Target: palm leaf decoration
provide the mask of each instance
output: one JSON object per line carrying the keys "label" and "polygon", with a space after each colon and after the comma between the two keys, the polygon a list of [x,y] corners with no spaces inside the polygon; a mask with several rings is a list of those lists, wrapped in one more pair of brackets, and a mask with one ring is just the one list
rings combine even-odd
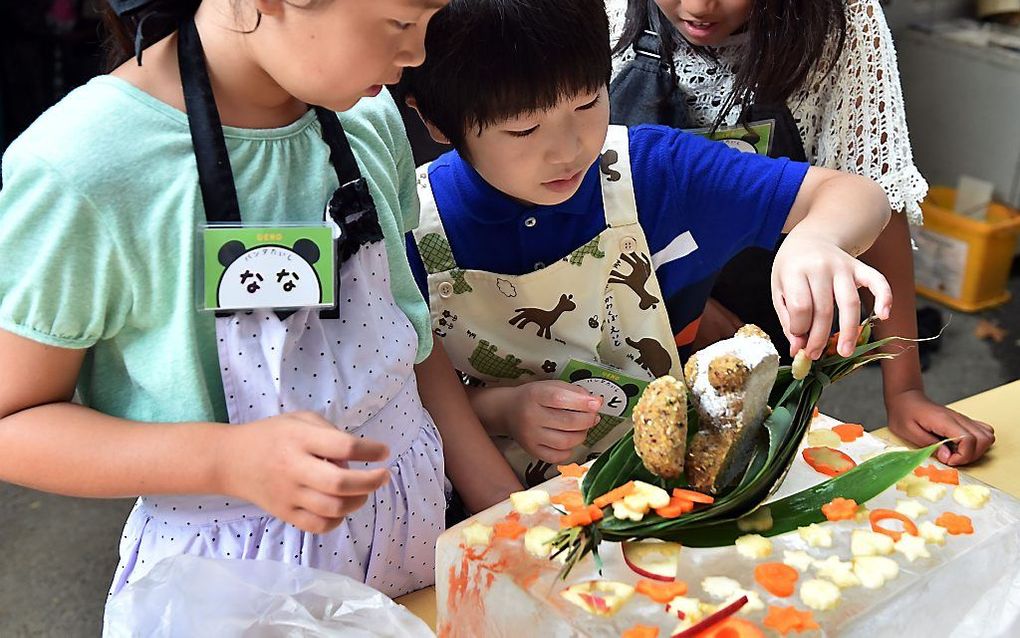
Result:
{"label": "palm leaf decoration", "polygon": [[[827,354],[813,364],[806,378],[795,380],[790,366],[780,367],[768,402],[772,412],[765,421],[746,468],[738,480],[717,496],[713,504],[676,518],[663,518],[650,511],[639,521],[615,519],[610,508],[604,511],[604,518],[587,526],[563,529],[552,542],[554,556],[566,553],[563,577],[587,554],[594,553],[598,562],[597,548],[602,540],[616,542],[638,539],[657,539],[675,541],[694,547],[714,547],[730,545],[742,534],[740,519],[763,507],[768,507],[772,522],[771,528],[761,533],[768,536],[784,533],[810,523],[824,520],[820,507],[839,495],[863,503],[884,491],[907,475],[930,455],[939,444],[916,451],[887,453],[866,461],[850,471],[803,491],[767,505],[762,505],[782,482],[794,461],[801,442],[806,435],[815,409],[825,387],[844,378],[869,363],[896,356],[881,350],[891,344],[910,340],[894,337],[869,343],[873,317],[862,323],[861,337],[852,355]],[[632,430],[600,456],[585,475],[581,488],[586,504],[631,480],[640,480],[669,489],[686,485],[684,476],[668,482],[648,471],[636,453]],[[698,415],[693,407],[688,408],[688,438],[697,431]]]}

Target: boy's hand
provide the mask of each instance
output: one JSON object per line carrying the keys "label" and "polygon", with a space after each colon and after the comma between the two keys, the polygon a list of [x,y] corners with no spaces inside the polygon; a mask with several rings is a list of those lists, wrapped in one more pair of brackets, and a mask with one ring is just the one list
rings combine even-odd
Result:
{"label": "boy's hand", "polygon": [[515,387],[508,397],[507,432],[530,454],[548,463],[563,463],[571,458],[573,450],[583,442],[589,429],[599,421],[598,411],[602,406],[602,399],[591,394],[579,387],[561,381],[548,380],[528,383]]}
{"label": "boy's hand", "polygon": [[891,288],[882,274],[851,256],[826,238],[793,229],[777,253],[772,274],[772,292],[773,302],[785,332],[791,343],[791,357],[803,349],[812,360],[818,359],[824,351],[831,331],[834,310],[838,307],[840,334],[837,350],[842,356],[850,356],[854,348],[860,317],[861,305],[858,288],[864,287],[870,290],[875,300],[875,314],[881,319],[888,319],[892,301]]}
{"label": "boy's hand", "polygon": [[387,469],[355,470],[347,468],[347,461],[379,462],[387,459],[389,452],[384,444],[346,434],[313,412],[294,412],[230,428],[222,453],[224,493],[238,496],[254,503],[269,513],[308,532],[325,533],[337,527],[346,515],[362,506],[370,494],[385,484],[391,478]]}
{"label": "boy's hand", "polygon": [[958,439],[952,446],[942,445],[936,453],[938,460],[949,465],[963,465],[975,461],[985,454],[995,440],[994,429],[987,424],[973,420],[948,408],[933,402],[921,390],[909,390],[887,398],[886,405],[889,430],[898,437],[915,445],[926,446],[948,438]]}

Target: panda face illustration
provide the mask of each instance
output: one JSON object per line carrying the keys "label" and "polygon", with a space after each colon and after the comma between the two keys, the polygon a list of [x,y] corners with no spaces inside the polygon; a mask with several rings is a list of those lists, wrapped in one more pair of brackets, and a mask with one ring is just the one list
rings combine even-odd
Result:
{"label": "panda face illustration", "polygon": [[757,154],[757,148],[751,143],[744,139],[724,139],[723,142],[729,147],[745,153]]}
{"label": "panda face illustration", "polygon": [[639,388],[633,384],[620,385],[612,380],[592,376],[591,371],[582,369],[573,372],[570,376],[571,383],[583,388],[593,395],[603,398],[603,404],[600,413],[612,416],[623,416],[627,411],[631,399],[638,394]]}
{"label": "panda face illustration", "polygon": [[292,308],[318,305],[322,303],[322,288],[318,275],[313,266],[320,259],[320,251],[315,243],[307,239],[299,239],[292,248],[279,245],[262,245],[247,249],[241,241],[230,241],[222,246],[218,254],[219,261],[226,268],[220,279],[217,291],[217,301],[220,308],[228,309]]}

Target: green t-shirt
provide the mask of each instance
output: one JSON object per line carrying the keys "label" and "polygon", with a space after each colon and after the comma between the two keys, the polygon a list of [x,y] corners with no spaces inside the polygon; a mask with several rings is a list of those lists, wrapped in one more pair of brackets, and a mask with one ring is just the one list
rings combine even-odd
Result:
{"label": "green t-shirt", "polygon": [[[217,354],[214,315],[196,310],[196,233],[205,218],[186,115],[119,79],[105,75],[76,90],[44,114],[10,146],[3,158],[0,197],[0,328],[35,341],[64,348],[88,349],[77,387],[84,403],[106,414],[147,422],[227,421]],[[321,222],[325,205],[338,182],[313,111],[295,122],[274,130],[224,129],[243,219],[249,222]],[[390,262],[390,285],[397,301],[419,334],[418,361],[426,356],[432,346],[427,307],[412,279],[403,245],[403,234],[418,224],[413,158],[393,99],[386,95],[363,101],[340,117],[376,203]]]}

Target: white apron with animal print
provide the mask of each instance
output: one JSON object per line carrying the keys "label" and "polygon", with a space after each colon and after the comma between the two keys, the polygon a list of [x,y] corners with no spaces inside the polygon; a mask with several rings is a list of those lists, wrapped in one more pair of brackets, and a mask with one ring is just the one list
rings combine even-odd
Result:
{"label": "white apron with animal print", "polygon": [[[650,380],[665,374],[680,374],[680,363],[644,233],[639,224],[631,177],[627,128],[611,126],[601,158],[602,189],[607,229],[557,262],[527,274],[514,276],[460,268],[455,261],[430,185],[427,165],[418,170],[418,189],[421,202],[421,222],[414,235],[427,274],[433,330],[442,341],[456,368],[484,385],[517,385],[536,380],[558,379],[571,360],[598,363],[619,369],[631,377]],[[578,463],[608,448],[630,428],[630,420],[605,413],[573,456]],[[554,471],[549,464],[536,460],[508,437],[497,437],[496,442],[520,478],[528,485],[538,484]]]}
{"label": "white apron with animal print", "polygon": [[[389,269],[381,232],[376,224],[373,238],[342,265],[339,278],[340,318],[323,320],[316,309],[302,309],[283,320],[270,311],[243,312],[216,320],[221,375],[231,423],[248,423],[279,414],[303,410],[314,411],[351,436],[375,439],[389,446],[391,481],[371,495],[367,503],[347,516],[338,528],[325,534],[307,533],[270,515],[253,504],[227,497],[205,496],[154,496],[140,498],[125,525],[120,561],[111,594],[143,575],[161,558],[184,553],[211,557],[283,561],[345,574],[394,597],[433,584],[435,540],[443,530],[446,501],[443,457],[439,433],[420,401],[413,368],[417,346],[417,333],[393,298],[389,283]],[[349,467],[360,470],[370,464],[351,461]]]}

